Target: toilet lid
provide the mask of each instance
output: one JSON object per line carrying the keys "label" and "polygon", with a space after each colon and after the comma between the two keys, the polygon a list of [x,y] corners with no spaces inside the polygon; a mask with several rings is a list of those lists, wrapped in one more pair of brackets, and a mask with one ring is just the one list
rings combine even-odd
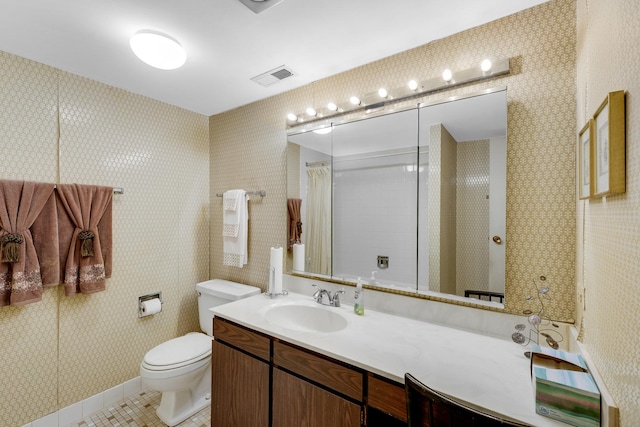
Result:
{"label": "toilet lid", "polygon": [[144,358],[144,363],[148,369],[155,370],[160,370],[171,369],[187,365],[209,356],[212,349],[212,339],[208,335],[201,333],[191,333],[180,337],[172,339],[161,344],[148,351]]}

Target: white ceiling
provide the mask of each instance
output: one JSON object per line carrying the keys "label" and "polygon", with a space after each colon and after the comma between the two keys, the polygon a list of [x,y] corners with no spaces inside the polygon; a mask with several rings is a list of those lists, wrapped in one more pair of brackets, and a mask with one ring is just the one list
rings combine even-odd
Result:
{"label": "white ceiling", "polygon": [[[0,50],[31,59],[76,74],[206,115],[213,115],[277,94],[499,18],[548,0],[285,0],[258,15],[236,0],[0,0]],[[152,29],[170,34],[185,47],[188,57],[185,66],[177,70],[156,70],[138,60],[129,49],[128,39],[139,29]],[[249,79],[285,64],[296,75],[266,88]]]}

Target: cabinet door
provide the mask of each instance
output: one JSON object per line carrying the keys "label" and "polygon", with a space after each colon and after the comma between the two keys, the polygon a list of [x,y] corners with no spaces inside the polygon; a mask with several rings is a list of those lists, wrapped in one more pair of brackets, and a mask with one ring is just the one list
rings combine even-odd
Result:
{"label": "cabinet door", "polygon": [[212,380],[211,425],[218,427],[269,427],[269,368],[268,364],[218,342],[214,340],[212,356]]}
{"label": "cabinet door", "polygon": [[406,422],[407,418],[406,414],[407,410],[406,399],[404,385],[393,382],[389,380],[379,378],[370,373],[368,375],[368,387],[367,391],[369,407],[374,408],[382,412],[390,415],[402,421]]}
{"label": "cabinet door", "polygon": [[272,427],[361,427],[361,406],[278,369],[273,369],[273,381],[272,408],[273,414]]}

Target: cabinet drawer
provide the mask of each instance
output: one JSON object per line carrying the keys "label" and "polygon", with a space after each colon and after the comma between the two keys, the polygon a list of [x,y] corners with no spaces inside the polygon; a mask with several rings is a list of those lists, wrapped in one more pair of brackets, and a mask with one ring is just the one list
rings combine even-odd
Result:
{"label": "cabinet drawer", "polygon": [[299,349],[279,341],[274,341],[274,346],[273,361],[274,365],[288,370],[358,401],[362,402],[363,396],[363,373],[304,350]]}
{"label": "cabinet drawer", "polygon": [[404,386],[399,384],[378,378],[370,373],[368,379],[368,388],[367,392],[368,400],[368,405],[391,415],[403,421],[407,421],[406,410],[406,398]]}
{"label": "cabinet drawer", "polygon": [[269,362],[270,358],[270,338],[251,331],[245,328],[215,316],[213,323],[213,332],[215,340],[219,340],[249,353],[263,360]]}

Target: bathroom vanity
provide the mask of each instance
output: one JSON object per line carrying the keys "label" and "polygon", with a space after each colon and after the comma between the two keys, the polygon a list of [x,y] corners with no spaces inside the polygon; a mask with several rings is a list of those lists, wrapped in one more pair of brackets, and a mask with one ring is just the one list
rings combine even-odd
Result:
{"label": "bathroom vanity", "polygon": [[[404,389],[402,385],[383,379],[356,367],[257,332],[218,317],[214,321],[215,340],[213,349],[212,420],[215,425],[236,425],[269,426],[269,404],[272,409],[272,426],[362,426],[381,426],[406,425]],[[270,374],[272,383],[269,388]]]}
{"label": "bathroom vanity", "polygon": [[260,295],[214,308],[214,337],[212,361],[212,425],[281,427],[298,426],[406,426],[406,404],[403,385],[404,373],[409,372],[431,386],[479,408],[537,426],[567,426],[562,423],[535,414],[528,362],[521,347],[507,340],[369,310],[362,316],[354,315],[351,306],[329,307],[318,304],[309,296],[291,293],[287,297],[275,299]]}

